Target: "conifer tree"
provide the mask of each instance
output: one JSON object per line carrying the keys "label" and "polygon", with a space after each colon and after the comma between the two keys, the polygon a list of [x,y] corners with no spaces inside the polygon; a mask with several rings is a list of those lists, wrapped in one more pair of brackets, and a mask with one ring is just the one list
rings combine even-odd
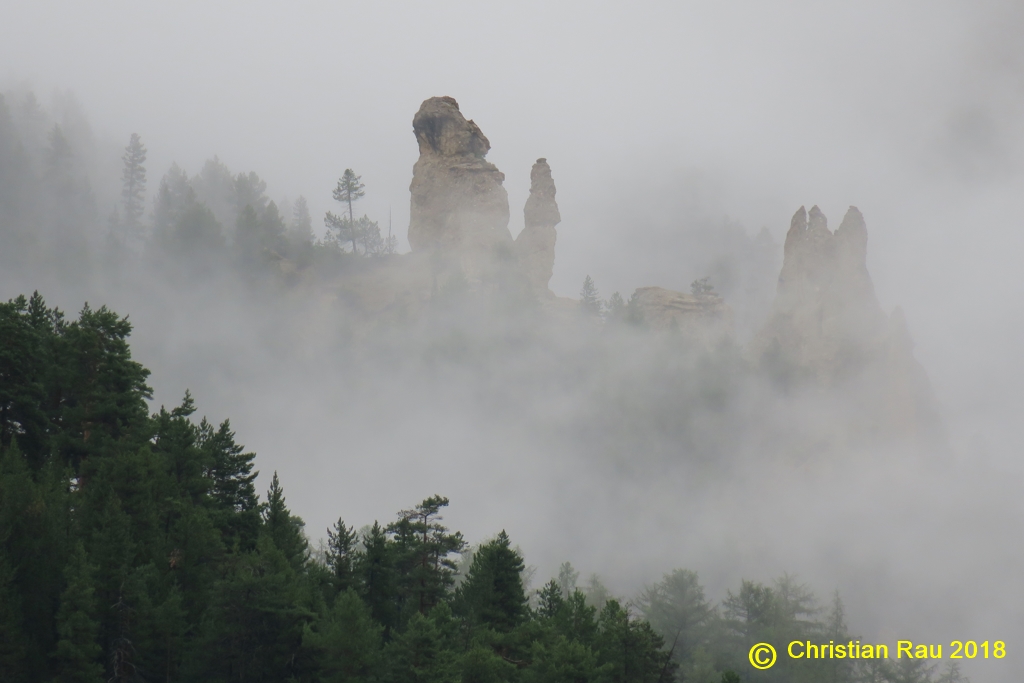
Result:
{"label": "conifer tree", "polygon": [[52,344],[52,329],[47,324],[45,304],[36,292],[29,303],[23,295],[6,303],[0,303],[0,339],[5,340],[0,346],[0,449],[9,448],[15,438],[34,469],[41,468],[48,439],[48,417],[44,409],[48,371],[46,354]]}
{"label": "conifer tree", "polygon": [[235,177],[234,183],[235,203],[236,211],[240,214],[246,206],[251,207],[256,215],[261,214],[268,205],[268,199],[266,195],[267,184],[254,172],[240,173]]}
{"label": "conifer tree", "polygon": [[454,576],[457,565],[450,555],[462,551],[466,545],[460,532],[451,533],[441,523],[440,510],[450,504],[447,498],[435,495],[425,500],[416,508],[399,512],[400,520],[388,527],[388,531],[394,534],[400,570],[403,575],[405,594],[410,600],[409,607],[425,614],[445,597],[449,589],[454,583]]}
{"label": "conifer tree", "polygon": [[563,599],[568,599],[576,590],[579,573],[570,562],[563,562],[559,568],[557,582],[561,591]]}
{"label": "conifer tree", "polygon": [[294,240],[301,244],[312,243],[315,238],[312,227],[312,219],[309,210],[307,201],[304,196],[300,195],[296,201],[293,207],[289,230]]}
{"label": "conifer tree", "polygon": [[28,678],[28,671],[26,665],[26,655],[27,643],[22,624],[23,620],[21,609],[22,600],[14,580],[15,569],[11,566],[3,547],[7,543],[9,532],[0,536],[0,672],[4,672],[4,680],[13,683],[24,683]]}
{"label": "conifer tree", "polygon": [[675,643],[675,652],[678,659],[685,659],[701,642],[701,637],[714,617],[713,609],[706,599],[696,573],[688,570],[678,569],[664,576],[661,581],[643,591],[638,601],[639,608],[644,617],[659,634],[670,644]]}
{"label": "conifer tree", "polygon": [[122,157],[123,166],[122,177],[122,185],[123,215],[122,220],[127,238],[128,234],[137,235],[144,209],[146,186],[146,171],[145,164],[147,151],[138,134],[133,133]]}
{"label": "conifer tree", "polygon": [[405,630],[389,644],[385,651],[385,656],[389,664],[388,678],[395,682],[440,683],[455,680],[457,664],[453,652],[444,647],[442,636],[434,620],[420,613],[414,613],[410,619]]}
{"label": "conifer tree", "polygon": [[344,591],[355,585],[354,563],[356,535],[353,527],[347,527],[340,517],[332,529],[328,529],[328,537],[326,558],[328,566],[332,570],[338,591]]}
{"label": "conifer tree", "polygon": [[599,317],[601,314],[602,304],[595,284],[591,277],[587,275],[583,284],[581,291],[579,303],[581,311],[585,314],[589,316]]}
{"label": "conifer tree", "polygon": [[286,506],[284,494],[276,471],[275,470],[267,495],[267,500],[263,513],[263,526],[264,532],[273,542],[277,549],[281,551],[295,569],[299,569],[306,563],[309,554],[308,543],[302,532],[303,523],[301,519],[292,515]]}
{"label": "conifer tree", "polygon": [[670,683],[675,680],[675,671],[678,665],[663,648],[664,640],[655,633],[648,622],[632,619],[627,611],[613,598],[606,602],[599,618],[599,632],[596,648],[599,662],[608,666],[607,680],[624,683]]}
{"label": "conifer tree", "polygon": [[528,602],[523,588],[522,575],[524,565],[521,555],[511,547],[509,538],[503,529],[496,539],[481,546],[474,554],[470,569],[459,589],[459,601],[472,620],[500,632],[509,632],[524,621],[528,613]]}
{"label": "conifer tree", "polygon": [[398,608],[397,601],[397,574],[395,566],[394,543],[388,540],[385,530],[375,521],[369,532],[363,540],[364,551],[358,555],[355,565],[355,573],[361,584],[362,595],[371,612],[373,619],[384,627],[385,638],[389,640],[393,630],[397,625]]}
{"label": "conifer tree", "polygon": [[103,683],[103,668],[99,661],[101,648],[97,642],[98,624],[96,617],[96,603],[93,584],[94,568],[90,565],[83,545],[79,542],[74,545],[65,570],[66,586],[62,594],[56,624],[59,637],[54,655],[55,681],[61,683]]}
{"label": "conifer tree", "polygon": [[625,319],[627,310],[627,305],[625,301],[618,292],[614,292],[610,298],[605,304],[605,308],[609,319],[618,322]]}
{"label": "conifer tree", "polygon": [[379,679],[381,665],[382,627],[373,620],[369,609],[353,590],[349,589],[340,593],[330,611],[315,624],[307,625],[303,635],[303,647],[312,651],[319,675],[319,679],[325,683],[368,683]]}
{"label": "conifer tree", "polygon": [[340,217],[328,212],[325,217],[325,224],[330,229],[336,230],[339,234],[339,240],[348,237],[352,244],[352,253],[356,254],[356,240],[358,236],[359,229],[354,218],[353,203],[365,195],[364,186],[361,182],[361,176],[357,176],[352,169],[346,169],[337,184],[332,194],[333,198],[340,203],[347,205],[348,215],[346,222],[344,216]]}
{"label": "conifer tree", "polygon": [[260,524],[260,505],[254,482],[259,472],[253,470],[255,453],[245,451],[244,446],[237,444],[229,420],[224,420],[215,431],[204,417],[198,428],[198,444],[204,454],[205,474],[209,481],[209,493],[214,505],[213,519],[225,538],[225,543],[229,548],[237,542],[244,551],[254,547]]}

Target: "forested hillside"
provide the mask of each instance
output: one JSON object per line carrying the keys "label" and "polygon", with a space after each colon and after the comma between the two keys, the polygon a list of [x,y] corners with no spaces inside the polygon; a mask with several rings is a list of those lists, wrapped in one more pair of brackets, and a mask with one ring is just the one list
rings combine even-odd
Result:
{"label": "forested hillside", "polygon": [[[612,598],[595,577],[582,591],[570,563],[539,590],[528,590],[523,557],[504,531],[475,546],[442,523],[448,499],[435,495],[387,520],[357,529],[339,518],[322,545],[310,545],[302,520],[291,513],[276,473],[263,500],[255,492],[255,456],[239,444],[229,422],[198,421],[190,394],[176,408],[149,413],[148,371],[132,358],[128,342],[131,324],[110,309],[85,307],[74,321],[35,294],[0,305],[0,565],[0,671],[5,682],[68,681],[470,681],[573,682],[888,681],[935,681],[924,661],[880,662],[782,662],[769,672],[755,672],[745,665],[747,650],[756,641],[850,640],[838,594],[826,609],[801,584],[786,576],[769,586],[746,581],[719,606],[710,605],[693,571],[675,570],[631,600]],[[953,669],[941,681],[961,680]]]}

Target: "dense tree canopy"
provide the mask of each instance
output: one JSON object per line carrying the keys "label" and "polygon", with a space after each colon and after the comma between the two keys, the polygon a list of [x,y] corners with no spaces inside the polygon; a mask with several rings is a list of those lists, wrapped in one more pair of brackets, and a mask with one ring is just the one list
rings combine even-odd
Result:
{"label": "dense tree canopy", "polygon": [[[73,322],[36,294],[0,304],[0,641],[0,667],[4,681],[482,681],[640,683],[747,681],[746,651],[752,643],[811,639],[841,642],[849,638],[838,596],[823,610],[806,588],[787,575],[770,585],[746,581],[717,608],[709,604],[694,572],[672,571],[631,603],[614,599],[594,576],[586,593],[575,586],[578,573],[568,563],[538,592],[526,589],[523,557],[504,531],[474,549],[460,576],[456,556],[468,550],[462,536],[442,524],[447,498],[432,495],[385,525],[376,522],[360,534],[340,519],[328,532],[324,553],[312,552],[302,520],[289,511],[283,485],[275,472],[262,503],[255,490],[254,454],[238,444],[229,424],[194,420],[195,404],[188,392],[177,407],[148,413],[148,371],[133,359],[127,342],[132,325],[109,309],[85,307]],[[934,681],[936,674],[926,666],[871,662],[856,669],[850,661],[781,662],[757,681]],[[963,680],[952,668],[942,680]]]}

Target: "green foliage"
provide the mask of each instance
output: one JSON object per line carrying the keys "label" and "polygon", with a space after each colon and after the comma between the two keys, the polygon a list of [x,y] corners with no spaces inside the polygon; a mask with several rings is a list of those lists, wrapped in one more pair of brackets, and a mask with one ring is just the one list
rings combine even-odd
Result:
{"label": "green foliage", "polygon": [[366,226],[357,225],[353,212],[353,203],[365,195],[364,186],[361,182],[361,176],[357,176],[352,169],[346,169],[337,184],[332,194],[335,200],[346,205],[348,212],[347,222],[329,212],[325,218],[325,223],[329,229],[339,231],[338,240],[350,239],[353,253],[357,253],[356,241],[360,236],[361,230],[365,230]]}
{"label": "green foliage", "polygon": [[531,647],[531,666],[524,671],[522,678],[523,683],[584,683],[603,680],[610,666],[600,667],[592,649],[585,643],[559,635],[552,643],[536,642]]}
{"label": "green foliage", "polygon": [[509,538],[503,529],[496,539],[483,545],[474,553],[473,560],[465,580],[459,588],[458,600],[462,610],[472,622],[505,633],[510,632],[524,621],[528,613],[528,602],[523,588],[522,575],[524,564],[521,555],[511,547]]}
{"label": "green foliage", "polygon": [[267,495],[267,502],[263,510],[263,532],[296,570],[300,570],[309,558],[308,542],[303,533],[304,522],[299,518],[292,515],[286,506],[284,494],[277,473],[275,471]]}
{"label": "green foliage", "polygon": [[65,683],[102,683],[103,668],[99,661],[101,649],[97,642],[98,622],[96,618],[96,602],[93,584],[94,567],[89,564],[84,547],[80,542],[73,546],[65,571],[66,586],[61,595],[60,608],[56,616],[56,629],[59,636],[53,656],[56,682]]}
{"label": "green foliage", "polygon": [[328,529],[328,535],[326,559],[328,565],[332,572],[335,583],[339,591],[345,591],[355,586],[356,582],[354,563],[357,537],[353,527],[347,527],[340,517],[332,529]]}
{"label": "green foliage", "polygon": [[386,238],[382,237],[378,223],[371,220],[365,215],[357,219],[345,215],[339,216],[327,211],[325,218],[325,225],[339,243],[351,242],[353,255],[360,253],[360,244],[362,254],[366,256],[382,256],[396,252],[397,239],[390,237]]}
{"label": "green foliage", "polygon": [[653,628],[672,646],[675,656],[681,661],[691,656],[695,648],[706,644],[703,640],[715,624],[714,613],[706,599],[695,572],[679,569],[665,575],[661,581],[643,591],[638,601],[640,611]]}
{"label": "green foliage", "polygon": [[691,282],[691,293],[695,296],[704,296],[714,294],[714,288],[710,281],[710,277],[704,277]]}
{"label": "green foliage", "polygon": [[312,652],[319,680],[325,683],[362,683],[376,680],[382,663],[382,627],[374,621],[368,607],[351,588],[339,595],[330,611],[320,619],[305,626],[302,642],[304,647]]}
{"label": "green foliage", "polygon": [[402,590],[400,600],[400,613],[407,616],[414,610],[424,615],[444,598],[454,583],[454,576],[457,566],[451,555],[462,551],[466,545],[460,532],[449,533],[448,529],[440,523],[443,518],[439,512],[450,503],[447,498],[436,495],[426,499],[415,508],[400,512],[398,521],[388,526],[387,531],[394,536],[394,548],[399,585]]}
{"label": "green foliage", "polygon": [[[635,614],[593,575],[581,591],[578,572],[566,561],[538,593],[537,610],[530,610],[524,588],[524,560],[504,531],[463,558],[465,577],[455,588],[456,558],[466,549],[463,536],[442,524],[448,499],[435,495],[360,534],[340,519],[328,532],[323,558],[311,556],[302,520],[290,512],[279,476],[274,472],[263,504],[256,495],[254,457],[237,441],[229,423],[196,419],[196,403],[187,391],[178,406],[149,412],[148,371],[132,359],[127,340],[132,326],[111,311],[87,307],[71,322],[36,295],[0,305],[0,478],[0,662],[6,682],[155,680],[184,681],[408,681],[664,683],[677,679],[705,683],[735,680],[752,642],[850,638],[838,594],[824,611],[809,591],[787,575],[768,585],[747,580],[717,608],[708,603],[695,573],[678,569],[640,593]],[[847,683],[868,676],[881,683],[934,681],[935,673],[920,663],[806,661],[799,668],[784,660],[760,677],[766,681]],[[959,670],[949,669],[941,681],[963,683]]]}
{"label": "green foliage", "polygon": [[417,612],[410,618],[405,630],[385,648],[385,658],[389,663],[386,675],[386,680],[393,683],[448,683],[455,680],[457,668],[456,654],[444,646],[443,635],[434,619],[429,616]]}
{"label": "green foliage", "polygon": [[602,303],[595,284],[591,277],[587,275],[582,287],[579,300],[580,310],[586,315],[596,317],[600,317],[602,310]]}

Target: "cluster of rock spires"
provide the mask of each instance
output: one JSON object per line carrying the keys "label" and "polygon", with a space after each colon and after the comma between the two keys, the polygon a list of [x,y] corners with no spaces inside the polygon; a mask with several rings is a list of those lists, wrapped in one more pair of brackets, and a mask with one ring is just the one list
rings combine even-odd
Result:
{"label": "cluster of rock spires", "polygon": [[531,192],[525,208],[525,228],[514,241],[509,228],[510,213],[507,193],[503,186],[504,174],[484,158],[491,145],[474,121],[465,119],[453,97],[436,97],[425,100],[412,121],[421,156],[415,164],[411,186],[411,211],[408,238],[413,252],[431,252],[452,258],[471,285],[480,285],[512,259],[534,295],[553,297],[548,287],[553,270],[556,226],[560,221],[551,170],[545,159],[538,159],[531,173]]}
{"label": "cluster of rock spires", "polygon": [[[532,168],[530,194],[524,209],[524,228],[514,240],[509,229],[510,214],[507,193],[502,185],[505,175],[484,158],[491,145],[478,126],[463,116],[456,101],[450,97],[435,97],[424,101],[412,122],[420,153],[411,180],[411,211],[408,237],[413,253],[428,253],[457,267],[472,286],[482,286],[511,269],[528,291],[553,310],[574,311],[576,301],[556,298],[549,288],[555,260],[556,227],[561,220],[551,168],[545,158],[538,159]],[[637,301],[650,327],[700,333],[711,323],[725,331],[729,328],[731,314],[720,298],[714,295],[698,296],[652,287],[637,289]]]}
{"label": "cluster of rock spires", "polygon": [[[424,101],[412,122],[420,154],[413,171],[409,239],[412,251],[397,268],[360,278],[350,287],[349,298],[367,310],[401,309],[430,300],[453,277],[463,278],[470,289],[519,288],[528,292],[550,315],[580,318],[576,300],[557,297],[550,291],[560,213],[551,168],[545,158],[538,159],[531,171],[531,191],[524,209],[525,227],[514,240],[509,229],[510,211],[503,173],[485,159],[491,144],[476,124],[464,117],[453,97],[435,97]],[[933,428],[933,402],[925,373],[915,359],[900,309],[886,317],[877,299],[866,266],[867,229],[859,211],[851,206],[837,231],[831,232],[821,211],[814,206],[808,214],[802,207],[794,216],[786,240],[776,295],[769,318],[747,347],[751,361],[785,381],[808,381],[819,386],[859,387],[860,413],[869,414],[867,430],[910,435]],[[683,293],[656,287],[640,287],[632,296],[646,327],[692,338],[710,345],[733,336],[732,313],[724,301],[713,293]]]}
{"label": "cluster of rock spires", "polygon": [[810,379],[820,386],[850,389],[872,431],[913,436],[933,432],[938,428],[933,398],[925,371],[913,357],[911,342],[902,310],[898,307],[887,317],[878,302],[866,265],[867,229],[861,212],[851,205],[837,231],[829,231],[826,218],[816,205],[808,213],[803,206],[793,216],[784,247],[784,260],[770,317],[750,345],[754,359],[776,375],[791,380]]}

